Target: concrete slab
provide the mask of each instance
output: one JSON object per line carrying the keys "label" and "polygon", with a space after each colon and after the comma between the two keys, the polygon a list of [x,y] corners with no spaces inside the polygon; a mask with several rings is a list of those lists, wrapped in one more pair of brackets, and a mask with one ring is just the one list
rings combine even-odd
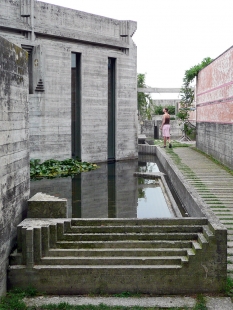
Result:
{"label": "concrete slab", "polygon": [[189,297],[181,297],[177,296],[173,297],[150,297],[134,298],[104,297],[92,297],[70,296],[64,296],[62,297],[58,296],[48,297],[40,296],[42,297],[30,298],[25,298],[24,301],[28,307],[41,306],[47,304],[52,304],[67,303],[70,305],[97,305],[104,304],[110,306],[120,306],[131,307],[135,306],[146,307],[158,307],[167,309],[171,308],[180,307],[186,307],[187,309],[191,309],[195,306],[196,302],[195,298]]}
{"label": "concrete slab", "polygon": [[215,298],[217,297],[207,297],[207,309],[210,310],[232,310],[233,308],[233,304],[230,297],[221,297]]}
{"label": "concrete slab", "polygon": [[[24,301],[29,308],[35,306],[39,307],[43,305],[54,304],[66,303],[73,306],[82,305],[92,305],[96,306],[102,304],[110,306],[118,306],[131,307],[135,306],[146,307],[158,307],[162,309],[173,309],[176,307],[185,307],[185,309],[193,309],[196,303],[196,299],[192,297],[182,297],[178,296],[170,297],[147,297],[135,298],[105,297],[93,297],[71,296],[53,296],[51,297],[42,296],[34,298],[25,298]],[[233,305],[232,301],[230,297],[206,297],[206,305],[208,310],[233,310]]]}

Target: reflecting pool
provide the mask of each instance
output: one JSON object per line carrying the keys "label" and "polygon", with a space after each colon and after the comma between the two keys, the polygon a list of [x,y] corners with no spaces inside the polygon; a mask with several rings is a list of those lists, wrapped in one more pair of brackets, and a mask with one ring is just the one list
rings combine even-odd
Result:
{"label": "reflecting pool", "polygon": [[67,198],[68,204],[68,217],[79,218],[170,218],[175,216],[169,207],[163,191],[157,179],[150,179],[134,176],[134,172],[157,172],[161,171],[156,155],[140,155],[138,159],[134,160],[119,161],[114,163],[98,163],[99,168],[93,171],[81,173],[73,178],[69,177],[52,179],[32,180],[31,185],[30,198],[38,192],[42,192],[51,195],[62,198]]}

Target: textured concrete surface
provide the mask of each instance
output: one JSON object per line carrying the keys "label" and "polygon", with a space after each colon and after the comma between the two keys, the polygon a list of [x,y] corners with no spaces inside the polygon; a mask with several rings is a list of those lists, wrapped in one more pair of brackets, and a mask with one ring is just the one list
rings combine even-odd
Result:
{"label": "textured concrete surface", "polygon": [[[24,299],[25,303],[29,306],[41,306],[45,304],[52,304],[67,303],[70,305],[97,305],[104,304],[110,306],[120,306],[129,307],[138,306],[147,308],[148,307],[158,307],[161,309],[171,309],[178,308],[193,309],[196,303],[196,299],[193,297],[184,297],[180,296],[166,297],[152,297],[130,298],[103,297],[99,297],[65,296],[60,296],[46,297],[42,296],[42,297]],[[233,304],[230,297],[207,297],[206,301],[207,310],[233,310]]]}
{"label": "textured concrete surface", "polygon": [[153,297],[131,298],[103,297],[92,297],[94,298],[77,296],[68,297],[68,296],[61,297],[55,296],[57,297],[45,297],[31,298],[25,299],[25,303],[29,306],[33,306],[35,305],[40,306],[44,304],[57,304],[63,302],[65,302],[71,305],[87,305],[91,304],[94,305],[98,305],[103,304],[111,306],[120,306],[131,307],[135,306],[146,307],[156,307],[165,308],[172,307],[170,308],[179,307],[188,307],[188,309],[192,309],[196,303],[194,298],[190,297]]}
{"label": "textured concrete surface", "polygon": [[29,195],[29,159],[28,136],[28,102],[27,98],[28,94],[28,81],[27,58],[27,53],[19,47],[0,37],[0,132],[0,296],[6,289],[6,277],[8,261],[8,257],[16,237],[16,227],[22,220],[25,216],[26,206]]}
{"label": "textured concrete surface", "polygon": [[44,160],[53,158],[60,159],[70,158],[72,153],[72,143],[71,126],[75,118],[71,103],[72,99],[71,92],[71,54],[75,53],[81,56],[80,83],[75,89],[80,96],[80,102],[73,102],[77,109],[82,111],[80,117],[75,120],[82,127],[75,133],[81,145],[80,154],[74,154],[83,160],[95,162],[106,161],[108,157],[108,59],[111,58],[116,60],[115,92],[115,159],[137,158],[137,48],[132,39],[133,35],[137,28],[137,22],[127,20],[123,21],[87,13],[34,0],[22,0],[6,1],[0,1],[0,35],[13,43],[28,50],[30,67],[29,82],[30,89],[29,100],[30,157]]}
{"label": "textured concrete surface", "polygon": [[[164,218],[162,219],[62,219],[53,220],[31,219],[25,219],[18,227],[18,242],[17,251],[10,256],[10,264],[8,272],[8,286],[10,290],[15,287],[26,288],[29,284],[40,292],[56,295],[58,294],[69,295],[85,294],[101,292],[108,294],[114,294],[124,292],[147,294],[176,294],[215,293],[220,291],[226,280],[226,258],[225,253],[219,253],[221,246],[216,243],[217,232],[212,229],[206,218]],[[226,238],[221,240],[224,246],[226,245]],[[62,284],[59,282],[62,277]]]}
{"label": "textured concrete surface", "polygon": [[28,200],[28,204],[27,217],[30,218],[66,218],[67,216],[67,199],[63,198],[60,198],[43,193],[39,192],[32,197]]}

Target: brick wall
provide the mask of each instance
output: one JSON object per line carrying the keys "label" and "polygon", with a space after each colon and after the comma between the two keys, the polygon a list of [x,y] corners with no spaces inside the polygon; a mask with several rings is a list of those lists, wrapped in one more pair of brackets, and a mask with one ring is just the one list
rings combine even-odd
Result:
{"label": "brick wall", "polygon": [[233,169],[233,89],[233,46],[217,58],[208,66],[199,72],[197,82],[197,135],[196,139],[198,148],[220,161],[224,164]]}
{"label": "brick wall", "polygon": [[6,290],[6,274],[8,263],[8,256],[14,244],[16,235],[16,227],[22,220],[25,216],[26,203],[29,195],[29,162],[28,139],[28,81],[27,58],[27,53],[8,41],[0,37],[0,132],[0,296],[4,294]]}

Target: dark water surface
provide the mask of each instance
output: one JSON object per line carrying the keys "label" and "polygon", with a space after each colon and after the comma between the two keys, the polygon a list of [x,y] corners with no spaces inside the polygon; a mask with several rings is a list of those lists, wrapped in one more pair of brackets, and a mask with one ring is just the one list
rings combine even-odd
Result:
{"label": "dark water surface", "polygon": [[68,202],[68,217],[79,218],[159,218],[163,217],[170,218],[175,216],[170,211],[168,207],[163,193],[158,181],[135,177],[133,172],[156,172],[161,171],[156,155],[142,155],[136,160],[129,160],[112,163],[98,163],[99,168],[93,171],[82,173],[72,178],[70,177],[63,178],[35,180],[31,181],[31,188],[30,197],[39,192],[62,198],[67,198]]}

